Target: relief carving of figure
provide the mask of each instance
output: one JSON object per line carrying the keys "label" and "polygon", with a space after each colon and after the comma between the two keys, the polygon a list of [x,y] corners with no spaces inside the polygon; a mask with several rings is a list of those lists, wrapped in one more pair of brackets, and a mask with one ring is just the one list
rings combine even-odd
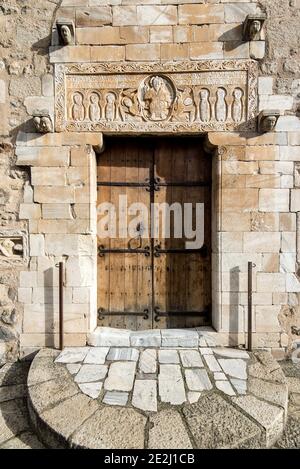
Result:
{"label": "relief carving of figure", "polygon": [[0,256],[9,257],[7,258],[17,255],[21,255],[23,251],[23,247],[20,240],[16,240],[15,243],[12,239],[8,238],[0,238]]}
{"label": "relief carving of figure", "polygon": [[123,90],[123,95],[121,99],[121,105],[120,110],[123,122],[125,119],[125,114],[129,114],[133,116],[140,116],[141,114],[141,106],[138,97],[137,90],[133,89],[126,89],[128,90]]}
{"label": "relief carving of figure", "polygon": [[92,122],[96,122],[100,120],[101,116],[101,114],[99,102],[99,95],[96,93],[92,93],[90,97],[89,113],[89,117]]}
{"label": "relief carving of figure", "polygon": [[144,108],[149,119],[156,121],[164,120],[168,118],[173,99],[171,91],[167,84],[166,80],[162,77],[158,76],[153,76],[144,86],[144,92],[142,98],[144,102]]}
{"label": "relief carving of figure", "polygon": [[257,20],[255,20],[251,22],[249,29],[249,36],[250,40],[255,40],[253,39],[259,38],[259,33],[260,33],[262,29],[262,25],[261,21]]}
{"label": "relief carving of figure", "polygon": [[243,114],[243,104],[242,100],[243,96],[243,92],[240,88],[236,88],[233,93],[233,98],[232,111],[232,115],[233,121],[237,123],[241,122]]}
{"label": "relief carving of figure", "polygon": [[185,121],[193,122],[195,119],[196,110],[195,109],[195,105],[191,88],[186,86],[184,89],[180,90],[178,95],[174,109],[176,114],[176,118]]}
{"label": "relief carving of figure", "polygon": [[85,114],[83,103],[83,97],[81,93],[75,93],[73,96],[72,116],[75,121],[80,121],[84,120]]}
{"label": "relief carving of figure", "polygon": [[217,121],[221,122],[225,122],[227,117],[227,105],[225,99],[226,95],[226,91],[224,88],[220,88],[217,90],[216,109],[216,113],[215,113]]}
{"label": "relief carving of figure", "polygon": [[209,90],[203,88],[200,92],[200,118],[202,122],[206,122],[210,121],[211,117],[211,111],[210,104],[209,100],[210,94]]}
{"label": "relief carving of figure", "polygon": [[116,98],[115,94],[111,93],[108,93],[106,96],[105,115],[106,120],[109,121],[114,121],[116,117]]}
{"label": "relief carving of figure", "polygon": [[61,36],[62,40],[65,45],[71,45],[73,42],[73,38],[71,30],[69,26],[67,25],[62,25],[61,28]]}

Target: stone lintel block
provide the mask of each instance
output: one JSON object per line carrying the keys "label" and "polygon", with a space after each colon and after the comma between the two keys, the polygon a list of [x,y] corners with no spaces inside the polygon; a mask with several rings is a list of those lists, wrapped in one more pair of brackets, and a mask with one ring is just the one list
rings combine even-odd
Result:
{"label": "stone lintel block", "polygon": [[103,134],[100,132],[63,132],[43,134],[33,133],[27,133],[19,131],[17,136],[17,140],[16,144],[18,153],[20,147],[53,147],[72,146],[79,145],[85,147],[89,145],[100,151],[103,145]]}
{"label": "stone lintel block", "polygon": [[68,147],[47,147],[49,146],[41,147],[22,147],[18,146],[16,150],[17,160],[17,165],[21,166],[54,167],[61,167],[69,165],[69,154],[70,152]]}
{"label": "stone lintel block", "polygon": [[91,47],[83,45],[79,46],[69,45],[71,46],[63,46],[65,47],[57,46],[50,46],[49,51],[50,63],[54,63],[83,62],[91,62]]}

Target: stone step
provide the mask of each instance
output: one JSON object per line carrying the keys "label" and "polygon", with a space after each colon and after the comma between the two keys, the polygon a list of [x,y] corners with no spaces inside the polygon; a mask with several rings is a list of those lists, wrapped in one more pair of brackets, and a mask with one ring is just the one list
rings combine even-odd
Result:
{"label": "stone step", "polygon": [[[226,359],[230,364],[229,371],[223,366],[222,379],[210,370],[206,362],[193,351],[178,349],[176,355],[180,357],[181,363],[159,363],[160,349],[150,353],[151,361],[156,360],[156,371],[150,375],[141,373],[138,361],[120,361],[114,349],[111,355],[107,345],[103,350],[90,348],[66,348],[62,353],[49,349],[41,350],[33,360],[28,376],[28,406],[32,423],[41,441],[50,448],[163,449],[206,448],[258,448],[271,447],[282,434],[285,422],[288,393],[284,375],[278,364],[268,352],[257,352],[234,359],[234,349],[223,349],[219,357],[214,348],[211,355],[206,352],[205,356],[214,356],[222,365]],[[247,371],[247,380],[234,378],[237,370],[232,364],[235,359],[239,365],[243,358]],[[143,348],[135,347],[141,360],[145,360]],[[237,393],[235,385],[245,383],[243,393]],[[164,359],[175,361],[168,352]],[[111,360],[116,355],[117,362]],[[74,370],[74,365],[80,366]]]}

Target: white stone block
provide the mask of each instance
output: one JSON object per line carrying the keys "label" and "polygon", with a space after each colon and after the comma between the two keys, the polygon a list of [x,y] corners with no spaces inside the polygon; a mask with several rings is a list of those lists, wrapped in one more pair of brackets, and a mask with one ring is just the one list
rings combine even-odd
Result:
{"label": "white stone block", "polygon": [[284,146],[280,147],[280,160],[283,161],[300,161],[300,146]]}
{"label": "white stone block", "polygon": [[186,329],[185,330],[175,329],[170,329],[161,331],[162,339],[162,347],[182,347],[189,348],[197,347],[199,338],[198,337],[198,332]]}
{"label": "white stone block", "polygon": [[277,252],[280,250],[281,234],[276,232],[259,232],[259,234],[256,232],[251,232],[247,233],[244,233],[244,252],[253,252],[260,253]]}
{"label": "white stone block", "polygon": [[136,363],[134,362],[113,362],[110,367],[108,376],[104,384],[104,389],[111,391],[131,391],[133,387],[134,377],[135,377]]}
{"label": "white stone block", "polygon": [[262,41],[251,41],[249,45],[250,53],[250,58],[253,59],[260,60],[264,58],[265,57],[266,49],[266,44],[264,40],[260,40]]}
{"label": "white stone block", "polygon": [[23,219],[36,220],[41,218],[41,207],[39,204],[27,203],[22,203],[24,204],[20,204],[19,217],[21,219]]}
{"label": "white stone block", "polygon": [[273,91],[273,84],[274,80],[273,77],[259,77],[258,80],[258,93],[261,95],[272,95]]}
{"label": "white stone block", "polygon": [[173,405],[179,405],[183,404],[186,400],[185,390],[183,378],[181,372],[179,365],[169,364],[160,365],[160,372],[158,377],[159,393],[161,401],[169,403]]}
{"label": "white stone block", "polygon": [[21,272],[20,273],[20,278],[19,283],[20,287],[27,287],[25,288],[36,287],[37,285],[37,272],[33,271],[23,271]]}
{"label": "white stone block", "polygon": [[260,189],[259,194],[259,211],[264,212],[289,212],[289,189]]}
{"label": "white stone block", "polygon": [[284,253],[280,254],[280,272],[285,273],[294,273],[296,269],[296,254],[290,253]]}
{"label": "white stone block", "polygon": [[300,210],[300,189],[293,189],[295,190],[291,190],[291,211],[294,212],[299,212]]}
{"label": "white stone block", "polygon": [[300,120],[298,117],[294,116],[280,116],[278,120],[276,127],[276,131],[278,132],[282,132],[299,131],[300,129]]}
{"label": "white stone block", "polygon": [[290,273],[286,274],[286,291],[288,292],[299,293],[300,291],[300,284],[299,280],[295,274],[292,273],[288,274]]}
{"label": "white stone block", "polygon": [[250,14],[259,13],[260,11],[258,7],[255,3],[229,3],[231,4],[226,4],[224,5],[225,11],[225,22],[228,23],[242,23],[245,19],[248,14]]}
{"label": "white stone block", "polygon": [[70,256],[66,262],[66,285],[74,287],[84,287],[93,286],[95,276],[94,267],[94,259],[89,256],[77,256],[79,257]]}
{"label": "white stone block", "polygon": [[89,334],[88,339],[88,344],[92,346],[130,346],[130,331],[123,329],[117,329],[106,327],[98,327],[93,333]]}
{"label": "white stone block", "polygon": [[137,408],[142,410],[147,411],[157,412],[157,399],[156,384],[156,380],[135,380],[132,399],[132,405]]}
{"label": "white stone block", "polygon": [[292,96],[284,95],[261,95],[259,98],[259,110],[269,110],[276,109],[284,111],[287,110],[291,110],[293,107],[293,98]]}
{"label": "white stone block", "polygon": [[281,237],[281,252],[286,253],[296,253],[296,232],[282,232]]}
{"label": "white stone block", "polygon": [[257,275],[257,292],[267,292],[265,293],[274,292],[284,292],[286,291],[285,286],[285,275],[281,273],[268,273],[258,272]]}
{"label": "white stone block", "polygon": [[71,207],[69,204],[51,203],[49,204],[42,204],[42,215],[44,219],[70,219],[74,218],[72,216]]}
{"label": "white stone block", "polygon": [[142,331],[132,332],[130,334],[130,338],[131,346],[150,347],[160,347],[161,345],[161,334],[160,330],[144,330],[146,331]]}
{"label": "white stone block", "polygon": [[52,97],[54,93],[54,83],[53,76],[50,74],[46,74],[42,76],[42,92],[44,96],[48,97]]}
{"label": "white stone block", "polygon": [[18,289],[18,301],[22,303],[30,304],[32,300],[32,288],[25,288],[23,287]]}
{"label": "white stone block", "polygon": [[5,81],[1,79],[0,82],[0,104],[5,104],[6,100],[6,85]]}
{"label": "white stone block", "polygon": [[73,295],[72,302],[78,304],[89,303],[90,299],[90,294],[91,292],[89,287],[77,287],[73,288]]}
{"label": "white stone block", "polygon": [[155,349],[147,349],[143,351],[142,351],[140,356],[139,367],[140,372],[148,374],[151,373],[156,373],[157,367],[157,362],[156,357],[157,359],[157,353]]}
{"label": "white stone block", "polygon": [[31,234],[29,243],[30,247],[30,256],[44,256],[45,252],[45,243],[44,236],[40,234]]}

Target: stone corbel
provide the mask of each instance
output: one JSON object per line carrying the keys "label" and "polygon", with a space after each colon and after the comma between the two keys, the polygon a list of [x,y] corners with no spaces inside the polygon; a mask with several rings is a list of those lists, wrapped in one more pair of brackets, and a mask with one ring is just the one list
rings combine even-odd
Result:
{"label": "stone corbel", "polygon": [[244,23],[243,34],[245,42],[246,41],[259,41],[263,39],[262,36],[263,27],[266,20],[266,15],[263,13],[259,14],[253,15],[248,15],[245,20]]}
{"label": "stone corbel", "polygon": [[74,22],[68,19],[61,18],[57,19],[56,24],[61,45],[73,45],[75,42],[75,29]]}
{"label": "stone corbel", "polygon": [[275,128],[279,117],[281,113],[280,112],[279,110],[265,110],[261,111],[258,117],[258,128],[260,133],[265,133],[274,131]]}
{"label": "stone corbel", "polygon": [[53,122],[51,117],[48,111],[46,110],[37,110],[33,112],[33,121],[37,132],[40,133],[46,134],[47,133],[52,133],[53,131]]}

